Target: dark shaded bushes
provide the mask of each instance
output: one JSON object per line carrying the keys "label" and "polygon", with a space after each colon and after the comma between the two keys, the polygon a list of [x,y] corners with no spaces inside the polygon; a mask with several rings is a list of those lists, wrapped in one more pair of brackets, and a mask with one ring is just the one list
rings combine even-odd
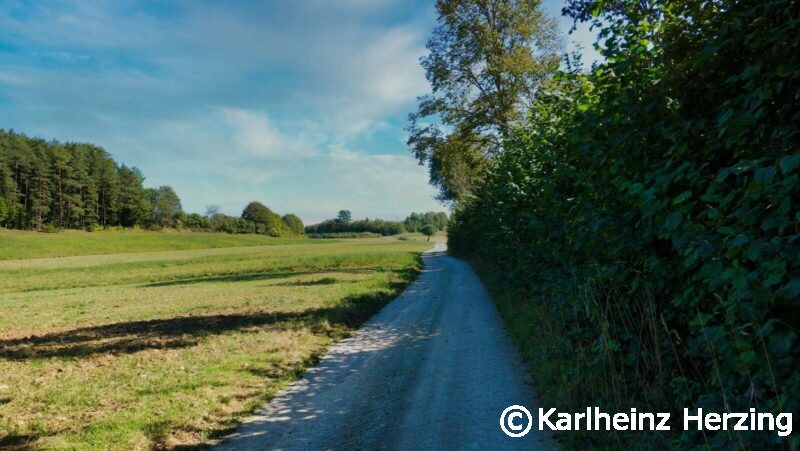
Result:
{"label": "dark shaded bushes", "polygon": [[590,405],[626,411],[631,407],[674,412],[673,433],[564,434],[573,445],[640,446],[784,447],[800,445],[796,433],[786,440],[773,432],[756,433],[683,431],[679,413],[685,407],[717,412],[733,411],[797,412],[800,399],[800,353],[796,344],[800,326],[800,134],[800,22],[796,0],[764,2],[661,2],[645,8],[642,2],[571,2],[576,17],[602,17],[606,62],[585,75],[573,70],[558,75],[547,92],[540,93],[527,124],[516,133],[474,196],[460,204],[448,228],[451,249],[473,260],[490,286],[523,351],[531,358],[544,402],[566,409],[583,409]]}

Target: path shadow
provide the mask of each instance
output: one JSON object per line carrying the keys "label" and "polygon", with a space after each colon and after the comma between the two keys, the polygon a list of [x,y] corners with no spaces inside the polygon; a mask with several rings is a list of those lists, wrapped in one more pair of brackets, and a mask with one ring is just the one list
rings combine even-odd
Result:
{"label": "path shadow", "polygon": [[52,357],[78,357],[101,353],[132,353],[146,349],[157,348],[163,349],[184,347],[197,344],[204,336],[250,327],[292,321],[311,316],[310,312],[260,312],[256,313],[190,316],[151,320],[126,322],[80,328],[62,332],[30,337],[0,340],[0,357],[13,360]]}
{"label": "path shadow", "polygon": [[153,282],[140,285],[145,288],[174,286],[201,283],[236,282],[242,282],[277,279],[316,274],[327,272],[347,273],[356,274],[369,273],[382,269],[380,268],[319,268],[321,269],[310,271],[290,271],[274,273],[256,273],[219,275]]}
{"label": "path shadow", "polygon": [[326,277],[321,279],[305,281],[285,282],[278,283],[274,285],[281,286],[310,286],[327,285],[338,284],[351,283],[358,282],[355,280],[343,280],[331,277]]}
{"label": "path shadow", "polygon": [[37,336],[8,339],[0,339],[0,358],[11,360],[21,360],[52,357],[87,357],[97,354],[129,354],[148,349],[168,349],[189,347],[199,344],[204,337],[252,328],[278,327],[285,328],[309,327],[316,333],[338,334],[355,327],[375,313],[387,302],[399,293],[415,276],[415,271],[399,271],[400,280],[391,284],[389,290],[347,297],[334,306],[290,312],[251,311],[238,313],[190,316],[127,322],[85,327]]}
{"label": "path shadow", "polygon": [[154,287],[162,287],[184,285],[199,283],[236,282],[242,282],[264,280],[276,279],[313,274],[320,272],[304,271],[296,272],[266,273],[237,274],[221,275],[172,280],[147,283],[140,286],[149,288]]}
{"label": "path shadow", "polygon": [[0,449],[7,450],[32,450],[37,448],[34,444],[40,437],[33,434],[19,434],[14,433],[0,437]]}

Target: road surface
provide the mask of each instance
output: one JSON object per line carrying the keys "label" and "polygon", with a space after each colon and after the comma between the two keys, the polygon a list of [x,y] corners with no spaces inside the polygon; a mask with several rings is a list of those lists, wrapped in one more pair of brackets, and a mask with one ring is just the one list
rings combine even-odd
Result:
{"label": "road surface", "polygon": [[[549,433],[538,431],[534,395],[519,357],[504,330],[500,318],[480,281],[466,263],[445,254],[445,245],[439,244],[424,255],[425,268],[417,280],[351,337],[331,347],[327,355],[301,379],[285,390],[219,445],[216,449],[425,449],[551,449],[556,446]],[[509,438],[500,429],[500,415],[506,407],[515,404],[526,406],[534,416],[534,425],[525,437]]]}

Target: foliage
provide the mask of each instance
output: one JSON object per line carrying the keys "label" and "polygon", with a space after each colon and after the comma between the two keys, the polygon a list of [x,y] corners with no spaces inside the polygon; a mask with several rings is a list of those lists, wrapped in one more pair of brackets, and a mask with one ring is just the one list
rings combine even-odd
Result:
{"label": "foliage", "polygon": [[173,189],[169,186],[161,186],[157,188],[147,190],[151,207],[150,219],[151,223],[164,227],[174,227],[179,216],[182,212],[182,206],[179,198]]}
{"label": "foliage", "polygon": [[201,215],[197,213],[190,213],[192,214],[185,215],[181,220],[184,226],[192,230],[209,230],[211,225],[208,217]]}
{"label": "foliage", "polygon": [[275,236],[302,235],[303,229],[302,220],[295,215],[287,215],[282,218],[261,203],[253,202],[246,207],[241,219],[220,214],[220,206],[207,205],[205,217],[195,213],[183,213],[180,198],[171,186],[144,188],[145,177],[138,168],[117,164],[104,149],[90,144],[49,142],[0,129],[0,226],[18,229],[34,229],[38,231],[56,231],[64,229],[81,229],[93,231],[115,227],[186,228],[197,231],[215,231],[229,233],[255,233]]}
{"label": "foliage", "polygon": [[320,223],[306,226],[304,231],[308,234],[354,233],[369,232],[385,236],[396,235],[404,231],[403,224],[395,221],[388,221],[377,219],[372,220],[368,219],[343,222],[338,219],[327,220]]}
{"label": "foliage", "polygon": [[265,225],[269,224],[271,218],[274,214],[270,209],[260,202],[252,201],[244,209],[241,216],[244,219],[258,224]]}
{"label": "foliage", "polygon": [[[421,164],[428,163],[431,181],[438,188],[442,199],[452,200],[464,197],[480,179],[487,160],[499,150],[511,127],[522,115],[525,104],[559,64],[559,44],[555,21],[544,16],[537,0],[437,0],[438,23],[427,45],[429,52],[421,61],[432,90],[432,94],[420,97],[417,111],[410,115],[408,143]],[[429,121],[442,121],[440,126]]]}
{"label": "foliage", "polygon": [[341,224],[349,224],[352,220],[352,216],[350,211],[348,210],[340,210],[337,215],[336,221]]}
{"label": "foliage", "polygon": [[437,230],[436,226],[433,223],[427,222],[419,229],[419,232],[428,237],[428,241],[430,238],[436,234]]}
{"label": "foliage", "polygon": [[271,236],[283,236],[291,234],[291,231],[287,225],[280,216],[261,203],[253,201],[249,203],[242,212],[242,219],[254,224],[253,233],[265,233]]}
{"label": "foliage", "polygon": [[8,214],[8,202],[2,197],[0,197],[0,223],[4,222],[4,221]]}
{"label": "foliage", "polygon": [[117,165],[105,149],[90,144],[49,142],[0,129],[0,198],[5,207],[5,214],[0,216],[0,224],[9,228],[42,230],[45,225],[60,229],[73,228],[88,229],[96,227],[145,225],[151,214],[148,193],[142,185],[144,178],[138,169]]}
{"label": "foliage", "polygon": [[[563,409],[581,409],[590,404],[626,410],[632,405],[653,411],[678,411],[684,407],[701,407],[708,411],[746,411],[797,412],[800,400],[800,351],[798,347],[800,284],[800,149],[798,94],[800,90],[800,22],[795,1],[747,2],[646,2],[632,1],[572,1],[566,11],[578,18],[596,21],[606,60],[584,75],[571,63],[534,101],[526,124],[512,135],[474,197],[459,203],[447,229],[453,251],[473,259],[493,288],[513,332],[532,363],[545,401]],[[678,432],[667,434],[564,435],[574,446],[762,448],[789,444],[775,433]],[[789,446],[800,446],[796,435]]]}
{"label": "foliage", "polygon": [[445,212],[436,212],[416,213],[412,212],[403,222],[405,228],[407,232],[419,232],[426,223],[432,224],[436,230],[445,230],[449,218]]}
{"label": "foliage", "polygon": [[285,225],[290,230],[292,234],[297,235],[302,235],[305,233],[304,229],[304,225],[302,219],[296,215],[289,213],[291,214],[286,214],[281,218]]}

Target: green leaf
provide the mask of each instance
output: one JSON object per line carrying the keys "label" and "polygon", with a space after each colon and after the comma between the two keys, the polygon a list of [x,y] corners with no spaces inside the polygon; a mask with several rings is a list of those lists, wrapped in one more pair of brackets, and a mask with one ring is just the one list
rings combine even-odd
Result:
{"label": "green leaf", "polygon": [[796,154],[789,156],[785,157],[780,160],[780,170],[784,175],[788,175],[795,171],[800,165],[800,154]]}
{"label": "green leaf", "polygon": [[692,196],[692,192],[690,191],[685,191],[674,198],[672,202],[673,205],[679,205]]}
{"label": "green leaf", "polygon": [[749,242],[749,238],[743,234],[739,234],[733,241],[731,244],[732,247],[739,247]]}
{"label": "green leaf", "polygon": [[739,355],[740,361],[749,366],[753,365],[757,363],[757,359],[756,354],[753,350],[748,350]]}
{"label": "green leaf", "polygon": [[800,294],[800,278],[792,278],[782,289],[786,296],[790,298],[797,298]]}
{"label": "green leaf", "polygon": [[730,118],[733,114],[734,111],[731,109],[727,109],[720,115],[718,119],[718,123],[720,126],[725,124]]}
{"label": "green leaf", "polygon": [[727,236],[731,236],[735,235],[735,233],[733,229],[727,226],[722,226],[717,229],[717,232]]}
{"label": "green leaf", "polygon": [[665,228],[669,231],[674,231],[681,222],[682,222],[683,216],[680,212],[673,212],[666,217],[665,224]]}
{"label": "green leaf", "polygon": [[628,189],[629,193],[634,195],[641,193],[644,187],[643,184],[639,183],[633,183]]}
{"label": "green leaf", "polygon": [[766,185],[772,182],[773,178],[775,174],[775,168],[770,166],[771,167],[766,167],[760,168],[755,171],[754,178],[755,181],[762,185]]}
{"label": "green leaf", "polygon": [[742,79],[747,80],[751,79],[759,72],[760,66],[761,65],[751,65],[746,68],[741,75]]}

